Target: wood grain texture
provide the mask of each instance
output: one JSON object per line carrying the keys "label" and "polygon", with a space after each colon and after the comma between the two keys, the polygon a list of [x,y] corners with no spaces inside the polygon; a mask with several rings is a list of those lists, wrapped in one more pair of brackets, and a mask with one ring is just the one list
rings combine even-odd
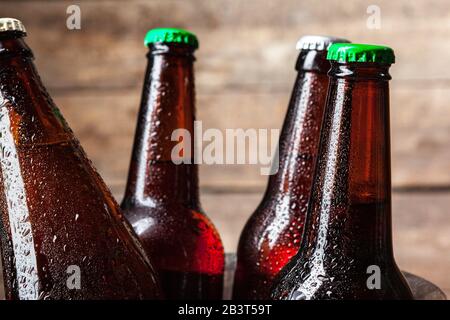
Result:
{"label": "wood grain texture", "polygon": [[[330,0],[326,4],[312,0],[219,0],[211,1],[189,0],[84,0],[76,1],[82,11],[82,30],[70,31],[66,28],[66,7],[75,3],[69,0],[1,0],[0,15],[21,18],[29,31],[27,41],[34,51],[39,72],[53,97],[89,155],[118,198],[123,192],[129,161],[146,60],[142,37],[150,27],[173,26],[190,29],[200,37],[200,48],[197,53],[196,74],[198,116],[206,128],[279,128],[282,122],[295,76],[294,66],[297,54],[294,48],[298,38],[305,34],[331,34],[348,38],[355,42],[378,43],[393,46],[398,62],[391,68],[393,79],[391,86],[392,176],[394,188],[450,187],[450,75],[450,21],[448,0],[391,1],[383,0],[375,1],[381,10],[381,30],[371,30],[366,27],[368,1],[348,1]],[[449,193],[395,193],[394,198],[394,228],[396,255],[401,268],[434,281],[450,295],[449,256],[450,249],[448,208],[450,201]],[[220,229],[227,251],[234,250],[242,226],[259,201],[267,180],[255,166],[235,165],[231,166],[200,166],[203,206]]]}
{"label": "wood grain texture", "polygon": [[[409,90],[402,85],[392,86],[391,124],[392,128],[392,177],[394,187],[447,185],[450,181],[450,127],[447,123],[450,118],[450,109],[445,105],[450,99],[450,88],[418,88],[416,97],[412,98]],[[64,115],[102,175],[111,186],[123,185],[126,178],[135,127],[136,116],[140,97],[140,89],[134,89],[109,92],[96,92],[92,90],[86,92],[57,94],[53,95]],[[290,94],[280,93],[267,93],[262,89],[261,92],[247,93],[199,94],[197,99],[198,119],[203,121],[203,128],[217,128],[223,131],[227,128],[280,128]],[[259,165],[202,165],[200,170],[202,186],[230,189],[237,188],[255,188],[259,190],[265,187],[267,176],[260,175]]]}
{"label": "wood grain texture", "polygon": [[66,9],[73,1],[29,1],[2,1],[0,8],[4,16],[15,16],[24,20],[29,31],[29,41],[38,56],[38,64],[45,72],[45,78],[50,86],[59,88],[82,87],[119,87],[140,85],[145,53],[142,43],[143,36],[147,29],[160,26],[175,26],[189,28],[199,35],[201,47],[198,53],[198,82],[201,90],[220,90],[263,85],[275,89],[290,89],[292,70],[295,60],[295,43],[300,35],[309,33],[324,34],[331,33],[348,38],[356,42],[379,43],[390,45],[395,49],[398,63],[393,69],[394,78],[406,81],[449,81],[450,71],[446,66],[450,55],[448,5],[445,0],[411,2],[404,0],[392,2],[388,0],[376,1],[381,11],[381,29],[368,29],[366,25],[368,5],[366,1],[343,2],[338,0],[328,1],[326,6],[311,0],[287,0],[283,1],[259,0],[240,1],[236,0],[196,1],[158,0],[104,1],[78,1],[82,14],[82,30],[71,31],[66,28]]}
{"label": "wood grain texture", "polygon": [[[121,184],[126,175],[137,110],[146,62],[142,39],[147,29],[159,26],[175,26],[188,28],[198,34],[201,43],[196,66],[199,119],[204,121],[205,127],[230,128],[278,128],[281,124],[295,76],[294,65],[297,53],[294,48],[297,37],[308,33],[327,34],[332,33],[359,42],[386,43],[395,49],[397,62],[392,68],[393,81],[391,86],[392,114],[393,181],[395,187],[450,186],[450,112],[447,106],[450,94],[450,71],[448,64],[450,55],[448,3],[444,0],[410,2],[405,0],[395,2],[384,0],[376,2],[381,10],[381,30],[371,30],[366,27],[367,1],[342,2],[337,0],[329,1],[326,6],[311,0],[289,0],[283,1],[255,0],[179,1],[175,0],[79,1],[82,17],[82,29],[71,31],[66,28],[66,9],[73,1],[26,0],[22,1],[1,1],[0,8],[1,15],[22,18],[29,32],[28,41],[35,53],[40,74],[96,165],[109,184]],[[262,188],[266,180],[254,166],[202,167],[202,184],[228,188],[238,186]]]}

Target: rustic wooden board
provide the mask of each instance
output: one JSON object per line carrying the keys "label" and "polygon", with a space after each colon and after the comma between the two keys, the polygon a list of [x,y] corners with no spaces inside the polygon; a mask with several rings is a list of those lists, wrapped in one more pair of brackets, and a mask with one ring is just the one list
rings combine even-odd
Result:
{"label": "rustic wooden board", "polygon": [[[325,7],[313,1],[224,1],[140,1],[80,1],[82,16],[82,30],[70,31],[65,27],[66,9],[73,1],[26,0],[22,1],[1,1],[0,10],[4,16],[15,16],[24,20],[29,31],[29,42],[36,54],[40,73],[85,147],[109,183],[121,184],[126,174],[135,119],[146,61],[142,38],[148,28],[171,25],[189,28],[198,33],[201,43],[197,65],[197,80],[199,115],[206,127],[229,128],[243,127],[278,128],[281,123],[295,75],[293,68],[296,55],[294,44],[299,36],[306,33],[333,33],[358,41],[390,44],[395,48],[398,62],[392,69],[394,80],[392,84],[393,182],[395,186],[450,185],[450,117],[447,105],[450,87],[450,73],[446,59],[450,54],[450,31],[448,18],[445,14],[446,1],[418,2],[413,5],[406,0],[393,2],[386,0],[376,2],[381,9],[382,27],[379,31],[366,29],[366,1],[347,3],[332,0]],[[202,167],[202,183],[213,187],[239,185],[260,187],[265,181],[255,166]]]}
{"label": "rustic wooden board", "polygon": [[141,42],[147,29],[160,26],[177,26],[191,29],[199,35],[201,47],[198,53],[198,87],[206,91],[221,91],[225,88],[250,90],[255,86],[263,85],[272,90],[290,88],[292,71],[296,54],[294,47],[299,36],[309,33],[341,35],[356,42],[381,43],[393,46],[399,59],[392,71],[394,78],[406,81],[418,81],[425,86],[427,80],[449,82],[450,71],[446,64],[450,55],[448,7],[445,0],[411,2],[406,0],[397,1],[381,0],[376,3],[381,9],[381,29],[367,29],[366,24],[368,3],[364,1],[343,2],[338,0],[328,1],[326,6],[312,0],[262,1],[258,0],[242,1],[235,0],[201,1],[152,0],[110,1],[77,1],[81,8],[82,16],[82,30],[69,31],[66,27],[66,9],[73,1],[58,1],[38,0],[16,1],[6,0],[0,4],[1,15],[22,18],[29,31],[29,42],[35,52],[44,78],[52,88],[106,87],[139,86],[145,62],[143,58],[146,52]]}
{"label": "rustic wooden board", "polygon": [[[36,54],[40,74],[102,174],[111,185],[122,184],[128,167],[128,162],[146,59],[142,39],[147,28],[172,25],[191,29],[198,34],[201,42],[196,70],[199,118],[204,121],[205,127],[230,128],[278,128],[281,124],[295,75],[294,66],[296,55],[294,45],[300,35],[308,33],[326,34],[331,32],[361,42],[385,43],[393,46],[397,55],[397,62],[392,69],[392,120],[393,178],[394,186],[450,186],[450,112],[448,107],[450,84],[448,61],[450,54],[450,32],[446,1],[419,1],[412,4],[405,0],[393,2],[386,0],[378,1],[382,22],[380,31],[366,29],[366,11],[368,4],[364,1],[343,2],[335,0],[324,6],[312,0],[275,2],[267,0],[229,1],[223,0],[204,2],[194,0],[180,1],[135,0],[127,1],[79,1],[82,15],[82,30],[70,31],[66,28],[66,9],[73,1],[25,0],[21,1],[1,1],[0,12],[5,16],[13,16],[23,19],[29,31],[28,41]],[[254,166],[202,167],[202,184],[214,188],[222,186],[228,189],[234,186],[261,188],[266,180]]]}
{"label": "rustic wooden board", "polygon": [[[391,45],[395,50],[398,62],[392,67],[391,106],[393,185],[398,188],[450,187],[450,71],[448,65],[450,54],[450,23],[447,0],[392,1],[380,0],[375,3],[381,8],[382,27],[379,31],[366,29],[368,2],[362,0],[347,2],[332,0],[325,5],[313,0],[286,0],[282,1],[260,0],[219,0],[211,1],[189,0],[127,0],[77,1],[82,11],[82,30],[70,32],[65,26],[66,8],[75,2],[68,0],[1,0],[0,15],[23,19],[29,32],[27,41],[34,50],[39,71],[65,116],[115,195],[120,198],[124,188],[146,60],[142,39],[147,29],[162,26],[185,27],[197,33],[200,39],[200,49],[197,54],[196,73],[198,97],[198,118],[204,121],[204,127],[231,128],[278,128],[281,124],[295,75],[294,66],[297,53],[294,49],[297,38],[304,34],[332,34],[346,37],[356,42],[380,43]],[[396,255],[401,268],[436,282],[450,295],[450,285],[448,276],[450,247],[448,209],[450,198],[449,193],[395,193],[394,198],[394,218]],[[203,205],[220,229],[228,252],[234,250],[242,226],[259,201],[267,179],[260,175],[257,166],[231,166],[202,166],[200,170]]]}
{"label": "rustic wooden board", "polygon": [[[450,118],[450,111],[445,102],[450,100],[450,88],[417,88],[415,98],[411,97],[410,91],[402,85],[393,83],[391,96],[392,102],[391,114],[392,128],[392,158],[393,186],[398,187],[406,187],[448,185],[450,181],[450,126],[448,122]],[[136,117],[140,96],[140,88],[110,92],[89,90],[78,93],[62,93],[54,95],[55,100],[61,108],[62,112],[101,173],[110,185],[123,185],[127,173],[135,126]],[[218,128],[222,130],[226,128],[280,128],[289,97],[289,93],[267,93],[263,91],[256,93],[198,94],[198,119],[203,121],[203,128]],[[260,175],[259,166],[251,165],[202,165],[201,170],[201,185],[213,188],[224,188],[228,190],[239,187],[264,188],[267,177]]]}

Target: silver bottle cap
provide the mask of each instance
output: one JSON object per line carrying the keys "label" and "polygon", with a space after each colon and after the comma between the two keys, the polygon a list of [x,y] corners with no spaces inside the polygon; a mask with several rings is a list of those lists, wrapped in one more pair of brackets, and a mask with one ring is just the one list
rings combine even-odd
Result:
{"label": "silver bottle cap", "polygon": [[296,45],[296,50],[312,50],[323,51],[327,50],[330,45],[334,43],[347,43],[351,42],[345,39],[329,36],[306,35],[300,38]]}
{"label": "silver bottle cap", "polygon": [[23,24],[20,20],[12,18],[0,18],[0,32],[15,31],[20,32],[24,34],[26,34],[26,30]]}

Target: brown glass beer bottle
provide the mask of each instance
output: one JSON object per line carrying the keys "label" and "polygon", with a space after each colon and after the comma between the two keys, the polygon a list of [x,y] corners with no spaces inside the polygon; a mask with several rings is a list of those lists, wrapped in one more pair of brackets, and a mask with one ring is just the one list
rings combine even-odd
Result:
{"label": "brown glass beer bottle", "polygon": [[298,250],[300,243],[317,154],[328,80],[327,73],[330,68],[330,63],[326,59],[327,47],[334,42],[348,42],[347,40],[320,36],[304,36],[297,42],[297,47],[300,51],[296,65],[297,76],[279,140],[279,168],[276,174],[270,176],[267,189],[262,201],[247,223],[241,235],[238,250],[238,257],[233,292],[233,299],[269,299],[273,279],[277,274]]}
{"label": "brown glass beer bottle", "polygon": [[[194,92],[193,52],[198,46],[197,38],[192,33],[179,29],[164,28],[151,30],[146,34],[145,43],[149,48],[148,63],[144,85],[126,191],[122,205],[126,217],[131,223],[147,253],[154,258],[156,268],[159,273],[163,290],[168,299],[218,299],[222,298],[224,263],[224,250],[219,234],[201,209],[198,192],[198,166],[193,162],[194,150],[195,90]],[[184,132],[184,136],[178,134]]]}
{"label": "brown glass beer bottle", "polygon": [[33,63],[33,55],[23,38],[26,34],[22,23],[16,19],[1,18],[0,25],[0,226],[2,258],[6,299],[152,299],[161,296],[154,272],[130,228],[123,218],[118,206],[100,177],[95,170],[43,86]]}
{"label": "brown glass beer bottle", "polygon": [[395,61],[392,49],[382,46],[355,44],[333,44],[327,52],[332,65],[329,72],[330,80],[322,129],[317,167],[314,179],[303,240],[299,252],[280,273],[271,297],[280,299],[411,299],[412,294],[394,260],[391,230],[391,192],[389,110],[389,67]]}

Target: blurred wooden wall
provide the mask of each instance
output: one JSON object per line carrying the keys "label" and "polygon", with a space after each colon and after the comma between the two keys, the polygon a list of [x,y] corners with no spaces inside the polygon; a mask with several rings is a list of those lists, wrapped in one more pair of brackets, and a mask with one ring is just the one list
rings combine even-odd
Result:
{"label": "blurred wooden wall", "polygon": [[[147,29],[162,26],[173,26],[186,28],[196,33],[200,40],[196,66],[198,118],[204,122],[204,127],[227,128],[278,128],[282,122],[295,76],[296,40],[303,34],[330,34],[345,37],[355,42],[377,43],[393,46],[398,62],[392,67],[391,100],[393,183],[395,187],[450,186],[450,67],[450,22],[448,1],[376,1],[381,10],[381,30],[371,30],[366,27],[367,7],[374,1],[329,1],[324,4],[313,1],[222,0],[206,1],[185,0],[77,1],[0,1],[0,15],[22,18],[29,32],[28,41],[35,53],[40,74],[60,108],[100,171],[113,189],[120,191],[125,179],[146,62],[143,38]],[[201,184],[206,187],[232,190],[238,186],[242,188],[262,188],[267,178],[260,175],[258,168],[250,166],[230,166],[206,167],[202,168]],[[81,7],[81,30],[70,31],[66,27],[66,8],[73,3]]]}
{"label": "blurred wooden wall", "polygon": [[[294,66],[297,54],[294,43],[304,34],[327,34],[344,37],[356,42],[386,44],[395,50],[397,62],[391,69],[393,78],[391,85],[392,174],[394,189],[394,209],[399,210],[393,219],[401,231],[395,240],[401,245],[400,258],[412,271],[430,270],[445,250],[450,253],[449,220],[446,210],[450,203],[450,40],[450,5],[448,0],[425,1],[389,0],[366,1],[260,0],[221,0],[205,1],[187,0],[67,1],[45,0],[1,0],[0,15],[21,18],[29,31],[28,42],[34,51],[39,72],[53,97],[89,155],[117,197],[121,197],[125,183],[146,61],[143,37],[148,29],[156,27],[181,27],[194,31],[200,39],[200,48],[197,53],[196,74],[198,119],[203,121],[204,128],[279,128],[282,122],[295,76]],[[266,180],[256,166],[201,166],[202,199],[205,207],[221,230],[228,251],[234,250],[241,227],[260,199]],[[67,7],[77,3],[81,9],[81,30],[66,29]],[[381,8],[381,29],[366,28],[368,6],[374,4]],[[431,244],[418,254],[412,254],[406,247],[424,245],[423,240]],[[441,268],[439,279],[444,278],[450,267],[450,257],[444,255],[445,264]],[[450,288],[450,279],[443,285]],[[443,236],[436,240],[434,234]]]}

